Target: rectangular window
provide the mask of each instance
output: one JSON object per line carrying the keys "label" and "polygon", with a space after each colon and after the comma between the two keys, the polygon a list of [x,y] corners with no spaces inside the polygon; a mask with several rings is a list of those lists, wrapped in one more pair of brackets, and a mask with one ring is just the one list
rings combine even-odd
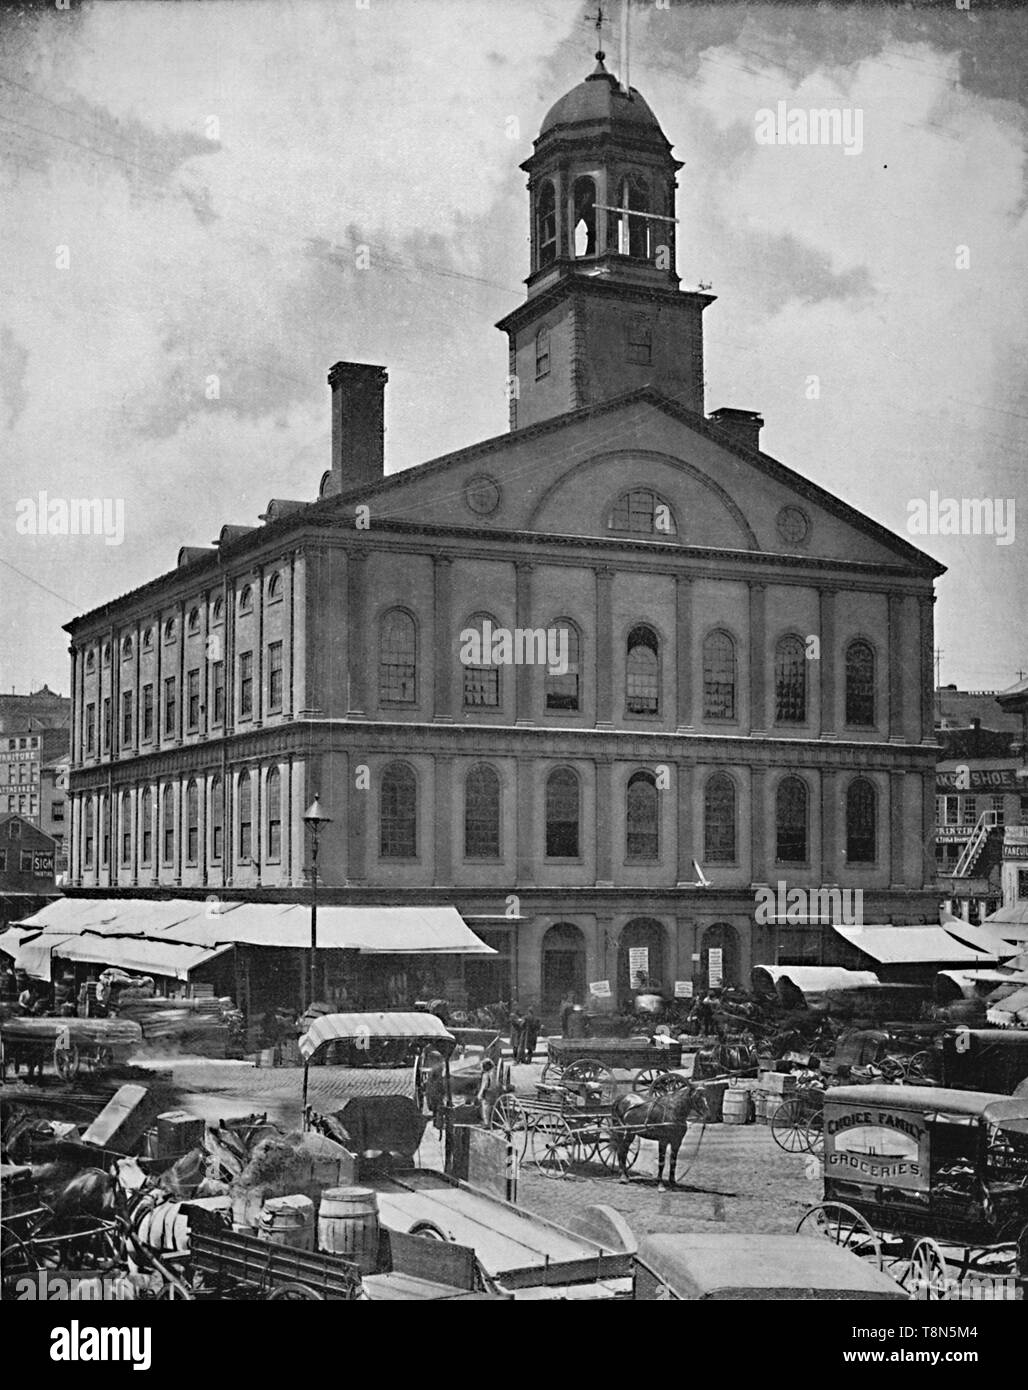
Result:
{"label": "rectangular window", "polygon": [[1004,825],[1005,809],[1005,797],[1002,795],[996,795],[991,798],[991,809],[995,814],[995,823],[1000,826]]}
{"label": "rectangular window", "polygon": [[123,691],[122,696],[122,721],[121,740],[123,746],[130,746],[132,742],[133,710],[133,691]]}
{"label": "rectangular window", "polygon": [[104,752],[109,751],[111,744],[112,723],[111,720],[111,701],[110,697],[104,697],[102,704],[102,747]]}
{"label": "rectangular window", "polygon": [[86,735],[86,751],[89,755],[95,752],[95,730],[96,708],[95,703],[87,703],[86,708],[85,719],[86,727],[85,731]]}
{"label": "rectangular window", "polygon": [[268,860],[278,862],[281,858],[281,819],[269,819],[268,826]]}
{"label": "rectangular window", "polygon": [[145,684],[142,689],[142,742],[152,741],[154,729],[154,688],[152,684]]}
{"label": "rectangular window", "polygon": [[20,869],[22,873],[31,873],[33,866],[33,855],[31,851],[22,850],[20,853]]}
{"label": "rectangular window", "polygon": [[463,703],[465,707],[498,707],[500,702],[499,689],[499,666],[476,666],[464,665],[463,670]]}
{"label": "rectangular window", "polygon": [[165,737],[174,736],[176,729],[177,706],[176,691],[176,682],[174,677],[165,678],[164,687],[164,733]]}
{"label": "rectangular window", "polygon": [[132,842],[131,829],[126,826],[122,830],[121,862],[123,866],[128,866],[131,862],[131,856]]}
{"label": "rectangular window", "polygon": [[627,330],[626,357],[629,362],[645,365],[650,365],[652,358],[652,331],[650,323],[644,318],[635,315],[630,321]]}
{"label": "rectangular window", "polygon": [[63,822],[65,818],[63,801],[56,801],[52,803],[51,810],[52,819],[56,822]]}
{"label": "rectangular window", "polygon": [[276,713],[281,712],[283,703],[283,670],[282,641],[277,641],[269,644],[268,649],[268,706],[269,712]]}
{"label": "rectangular window", "polygon": [[188,826],[187,833],[187,863],[194,866],[198,860],[198,824],[192,823]]}
{"label": "rectangular window", "polygon": [[0,850],[0,872],[6,872],[7,868],[7,850]]}
{"label": "rectangular window", "polygon": [[252,652],[240,653],[239,662],[239,708],[240,718],[252,718],[253,698],[253,657]]}
{"label": "rectangular window", "polygon": [[211,678],[213,685],[213,703],[212,723],[216,725],[224,724],[225,714],[225,669],[223,661],[218,661],[212,664]]}
{"label": "rectangular window", "polygon": [[1017,899],[1023,901],[1028,899],[1028,869],[1020,869],[1017,875]]}
{"label": "rectangular window", "polygon": [[150,816],[145,811],[145,802],[144,804],[144,816],[142,826],[140,860],[143,865],[150,866],[152,858],[152,846],[153,836]]}
{"label": "rectangular window", "polygon": [[978,815],[977,799],[973,796],[961,797],[961,822],[963,826],[973,826],[977,823]]}
{"label": "rectangular window", "polygon": [[187,672],[187,727],[190,732],[198,731],[199,725],[200,693],[200,673],[198,669]]}
{"label": "rectangular window", "polygon": [[550,372],[550,341],[548,328],[540,330],[536,337],[536,378],[540,379]]}

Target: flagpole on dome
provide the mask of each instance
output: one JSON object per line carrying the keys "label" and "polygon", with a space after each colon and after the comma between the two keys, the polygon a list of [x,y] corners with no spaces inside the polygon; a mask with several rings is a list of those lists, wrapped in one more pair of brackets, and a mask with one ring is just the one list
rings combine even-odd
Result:
{"label": "flagpole on dome", "polygon": [[630,0],[621,0],[621,37],[620,74],[621,88],[626,96],[631,96],[630,77]]}

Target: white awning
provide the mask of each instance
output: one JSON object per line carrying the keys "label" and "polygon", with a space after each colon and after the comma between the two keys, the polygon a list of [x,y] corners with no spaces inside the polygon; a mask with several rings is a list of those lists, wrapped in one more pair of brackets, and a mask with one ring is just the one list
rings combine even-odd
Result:
{"label": "white awning", "polygon": [[1006,959],[1017,955],[1020,949],[1017,945],[1007,941],[1001,929],[989,925],[974,926],[960,919],[949,917],[941,922],[942,929],[964,944],[1002,959]]}
{"label": "white awning", "polygon": [[879,926],[850,927],[832,924],[835,932],[873,960],[882,964],[911,964],[970,965],[976,963],[991,963],[995,958],[994,953],[979,951],[959,941],[940,926],[911,926],[907,927]]}

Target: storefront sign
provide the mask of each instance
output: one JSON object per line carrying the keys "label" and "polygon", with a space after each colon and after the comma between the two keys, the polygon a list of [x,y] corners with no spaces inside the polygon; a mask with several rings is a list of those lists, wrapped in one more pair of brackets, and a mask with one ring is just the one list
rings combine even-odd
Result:
{"label": "storefront sign", "polygon": [[589,983],[589,991],[592,996],[596,998],[611,998],[611,988],[609,979],[600,981]]}
{"label": "storefront sign", "polygon": [[648,947],[629,948],[629,971],[631,982],[634,988],[638,974],[642,974],[648,981],[649,973],[649,956]]}
{"label": "storefront sign", "polygon": [[1028,859],[1028,844],[1005,844],[1003,847],[1003,858],[1006,860]]}
{"label": "storefront sign", "polygon": [[51,877],[54,873],[54,855],[51,853],[36,853],[33,855],[32,868],[32,872],[34,876],[44,876]]}
{"label": "storefront sign", "polygon": [[723,980],[723,948],[710,948],[708,955],[708,979],[710,987],[721,987]]}
{"label": "storefront sign", "polygon": [[878,1184],[915,1191],[928,1191],[928,1154],[929,1132],[924,1116],[920,1113],[856,1106],[841,1108],[826,1104],[824,1127],[825,1152],[824,1157],[826,1175],[863,1184]]}
{"label": "storefront sign", "polygon": [[975,769],[959,771],[955,769],[936,772],[936,786],[938,790],[953,790],[970,791],[979,790],[1002,791],[1016,791],[1024,789],[1024,779],[1019,779],[1015,768],[997,770]]}
{"label": "storefront sign", "polygon": [[694,992],[692,980],[676,981],[674,983],[674,993],[676,998],[689,998],[693,997]]}

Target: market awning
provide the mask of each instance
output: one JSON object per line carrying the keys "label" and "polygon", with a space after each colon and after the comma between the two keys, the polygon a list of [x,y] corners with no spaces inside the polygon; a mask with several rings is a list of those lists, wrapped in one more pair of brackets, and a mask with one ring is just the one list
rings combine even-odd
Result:
{"label": "market awning", "polygon": [[977,950],[959,941],[940,926],[911,926],[907,927],[879,926],[851,927],[833,924],[833,930],[849,943],[871,959],[881,964],[899,965],[908,964],[968,965],[991,963],[995,958],[994,953]]}
{"label": "market awning", "polygon": [[814,1008],[824,1002],[827,990],[843,991],[881,984],[878,976],[872,971],[852,971],[840,967],[759,965],[753,967],[752,976],[754,987],[759,990],[761,985],[771,984],[783,1004],[789,1005],[789,984],[801,994],[808,1005]]}
{"label": "market awning", "polygon": [[1023,899],[1001,908],[984,919],[983,925],[998,930],[1005,939],[1028,944],[1028,900]]}
{"label": "market awning", "polygon": [[125,970],[186,980],[193,970],[231,949],[230,945],[208,948],[130,937],[116,937],[83,933],[76,936],[44,932],[23,943],[14,953],[16,966],[35,979],[51,981],[61,961],[80,962],[119,967]]}
{"label": "market awning", "polygon": [[308,1061],[321,1046],[334,1041],[346,1041],[365,1045],[372,1039],[380,1040],[443,1044],[452,1047],[457,1041],[435,1014],[417,1012],[363,1012],[326,1014],[316,1019],[306,1034],[299,1039],[299,1049],[304,1059]]}

